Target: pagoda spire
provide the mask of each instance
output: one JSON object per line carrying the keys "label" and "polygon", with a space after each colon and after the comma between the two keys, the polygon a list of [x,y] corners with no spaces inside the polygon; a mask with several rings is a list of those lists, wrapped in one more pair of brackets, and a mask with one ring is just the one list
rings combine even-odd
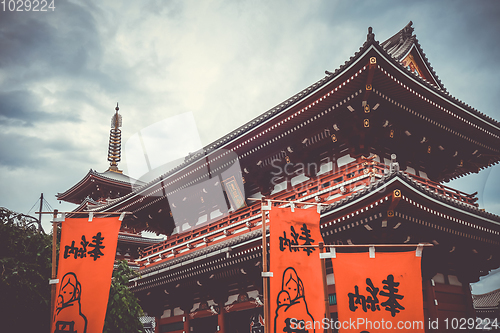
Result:
{"label": "pagoda spire", "polygon": [[112,116],[111,121],[111,126],[109,143],[108,154],[108,161],[110,162],[110,166],[108,170],[113,172],[122,173],[122,171],[118,169],[118,163],[121,159],[121,130],[118,128],[122,126],[122,116],[117,112],[119,111],[118,102],[115,109],[116,113]]}

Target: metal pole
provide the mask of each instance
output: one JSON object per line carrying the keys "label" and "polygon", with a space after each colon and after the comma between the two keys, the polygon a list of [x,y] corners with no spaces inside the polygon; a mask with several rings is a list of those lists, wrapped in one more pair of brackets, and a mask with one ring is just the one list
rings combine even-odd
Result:
{"label": "metal pole", "polygon": [[[56,267],[57,255],[57,222],[55,222],[55,221],[57,217],[58,211],[56,208],[53,213],[53,229],[52,234],[53,232],[52,243],[52,268],[51,279],[56,279],[57,275]],[[51,284],[51,322],[50,326],[52,327],[52,323],[54,316],[54,312],[56,293],[56,284]]]}
{"label": "metal pole", "polygon": [[39,231],[40,233],[43,229],[42,228],[42,223],[41,225],[42,220],[42,216],[41,212],[43,207],[42,208],[43,202],[43,193],[41,193],[40,201],[39,218]]}
{"label": "metal pole", "polygon": [[266,219],[264,207],[264,197],[262,197],[261,200],[262,227],[262,251],[263,277],[263,302],[264,324],[264,333],[270,333],[270,317],[268,312],[269,310],[269,296],[268,283],[269,279],[265,273],[268,273],[267,253],[266,225]]}
{"label": "metal pole", "polygon": [[[329,324],[331,321],[329,306],[329,299],[327,282],[326,271],[326,267],[325,260],[327,259],[321,259],[321,265],[322,275],[324,290],[324,296],[325,314],[325,318],[327,318]],[[320,253],[324,253],[324,243],[319,241],[318,245]],[[327,333],[331,333],[332,331],[330,325],[328,325]]]}

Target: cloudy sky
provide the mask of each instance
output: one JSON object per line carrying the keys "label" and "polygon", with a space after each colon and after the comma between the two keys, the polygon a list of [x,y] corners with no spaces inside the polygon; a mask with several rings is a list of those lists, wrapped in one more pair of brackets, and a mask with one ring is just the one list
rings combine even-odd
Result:
{"label": "cloudy sky", "polygon": [[[372,25],[376,40],[383,41],[412,21],[418,39],[437,74],[451,94],[500,121],[500,108],[496,105],[500,87],[498,57],[500,53],[500,2],[495,0],[465,1],[375,1],[369,0],[331,1],[223,1],[76,1],[54,0],[55,9],[44,12],[14,12],[0,8],[0,205],[19,212],[28,213],[42,192],[52,207],[68,211],[74,206],[55,201],[56,193],[65,191],[82,178],[91,168],[102,172],[108,168],[107,151],[111,116],[118,101],[123,119],[122,133],[124,142],[142,129],[176,115],[191,111],[197,126],[201,142],[204,146],[276,105],[324,76],[324,70],[333,71],[351,57],[365,41],[368,27]],[[500,165],[448,184],[467,192],[479,192],[481,208],[500,215]],[[126,170],[126,155],[119,168]]]}

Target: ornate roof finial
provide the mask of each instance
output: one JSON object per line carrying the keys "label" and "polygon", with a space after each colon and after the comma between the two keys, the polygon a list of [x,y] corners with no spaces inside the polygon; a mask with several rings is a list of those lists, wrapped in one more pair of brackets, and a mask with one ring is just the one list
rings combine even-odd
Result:
{"label": "ornate roof finial", "polygon": [[117,164],[121,159],[121,130],[118,128],[122,126],[122,115],[118,114],[119,108],[117,103],[116,109],[115,107],[116,112],[111,119],[111,126],[109,143],[108,154],[108,161],[110,162],[110,166],[108,170],[113,172],[122,173],[122,171],[118,169]]}
{"label": "ornate roof finial", "polygon": [[412,26],[413,22],[411,21],[401,30],[403,40],[405,40],[411,38],[413,33],[414,29]]}
{"label": "ornate roof finial", "polygon": [[375,36],[375,34],[371,31],[373,31],[372,27],[370,27],[368,28],[367,41],[373,41]]}

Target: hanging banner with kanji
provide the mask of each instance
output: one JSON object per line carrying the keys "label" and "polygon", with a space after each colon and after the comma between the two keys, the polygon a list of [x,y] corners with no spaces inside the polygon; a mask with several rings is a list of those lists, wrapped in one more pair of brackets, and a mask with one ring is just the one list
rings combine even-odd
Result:
{"label": "hanging banner with kanji", "polygon": [[392,253],[376,252],[374,258],[370,258],[369,253],[337,253],[336,258],[332,259],[337,300],[338,320],[335,324],[336,328],[340,328],[340,333],[353,332],[359,333],[388,332],[424,332],[423,298],[422,293],[421,266],[421,257],[416,255],[415,251]]}
{"label": "hanging banner with kanji", "polygon": [[323,241],[319,225],[320,216],[316,209],[296,209],[293,213],[290,208],[277,208],[273,207],[270,213],[270,271],[274,274],[270,279],[270,290],[271,332],[275,333],[288,332],[321,332],[313,329],[314,321],[321,321],[325,317],[324,294],[322,274],[318,248],[310,247],[296,248],[292,245],[315,245]]}
{"label": "hanging banner with kanji", "polygon": [[90,221],[86,219],[66,219],[62,224],[58,271],[57,277],[59,281],[56,286],[56,299],[51,331],[53,333],[71,332],[76,333],[85,333],[102,332],[105,318],[117,243],[118,234],[121,222],[117,216],[107,218],[97,218]]}

